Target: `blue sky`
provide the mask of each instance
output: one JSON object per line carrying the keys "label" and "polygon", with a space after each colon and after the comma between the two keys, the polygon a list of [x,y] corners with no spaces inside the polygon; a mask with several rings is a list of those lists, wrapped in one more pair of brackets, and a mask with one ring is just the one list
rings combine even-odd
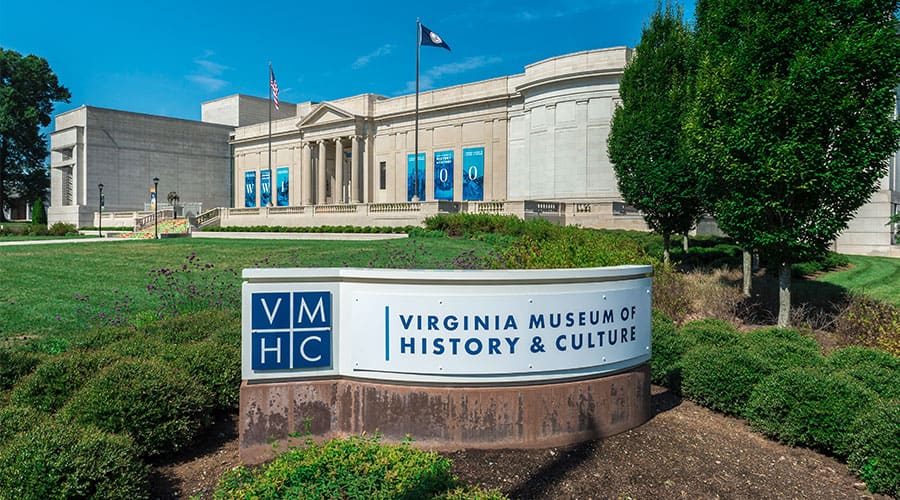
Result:
{"label": "blue sky", "polygon": [[[371,92],[391,97],[414,92],[416,17],[453,47],[451,52],[424,46],[421,53],[421,89],[438,88],[523,72],[525,65],[557,55],[589,49],[638,44],[643,24],[655,8],[657,0],[572,0],[504,2],[492,0],[445,2],[378,2],[347,0],[334,3],[162,0],[147,2],[84,1],[80,2],[0,0],[0,47],[45,57],[72,95],[71,102],[57,104],[56,113],[88,105],[189,119],[199,119],[201,102],[237,93],[268,97],[268,61],[272,62],[284,102],[322,101]],[[691,18],[694,1],[686,2],[687,17]]]}

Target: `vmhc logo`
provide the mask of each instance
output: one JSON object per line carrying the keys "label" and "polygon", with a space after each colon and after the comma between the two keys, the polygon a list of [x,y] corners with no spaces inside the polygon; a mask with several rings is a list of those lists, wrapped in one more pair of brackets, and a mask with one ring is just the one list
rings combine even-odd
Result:
{"label": "vmhc logo", "polygon": [[314,292],[295,292],[251,293],[251,368],[255,371],[331,367],[332,311],[332,292],[322,291]]}

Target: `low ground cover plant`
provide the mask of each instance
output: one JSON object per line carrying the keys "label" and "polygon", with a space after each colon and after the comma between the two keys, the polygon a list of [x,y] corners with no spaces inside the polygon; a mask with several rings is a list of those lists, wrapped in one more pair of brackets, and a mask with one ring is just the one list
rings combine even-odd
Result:
{"label": "low ground cover plant", "polygon": [[315,499],[350,498],[384,499],[464,498],[499,499],[505,498],[499,493],[471,489],[460,491],[458,481],[451,475],[451,461],[435,453],[417,449],[407,444],[383,444],[378,436],[352,436],[347,438],[336,438],[319,445],[309,440],[305,445],[289,450],[272,461],[252,471],[241,466],[223,475],[214,495],[215,499],[241,499],[245,498],[276,499],[282,498]]}

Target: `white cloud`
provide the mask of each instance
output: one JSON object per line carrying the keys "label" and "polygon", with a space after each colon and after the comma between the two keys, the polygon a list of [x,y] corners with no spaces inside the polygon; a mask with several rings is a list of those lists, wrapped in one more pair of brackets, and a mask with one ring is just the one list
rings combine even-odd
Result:
{"label": "white cloud", "polygon": [[373,59],[390,54],[394,50],[394,45],[390,44],[385,44],[366,55],[361,56],[356,59],[352,65],[352,69],[359,69],[364,67],[370,63]]}
{"label": "white cloud", "polygon": [[223,88],[229,84],[227,80],[220,78],[225,72],[233,68],[216,62],[210,59],[216,54],[208,49],[203,55],[193,61],[196,66],[193,72],[185,76],[186,79],[198,85],[209,92],[214,92]]}
{"label": "white cloud", "polygon": [[[503,61],[500,57],[474,56],[458,62],[449,63],[433,67],[420,74],[419,81],[420,90],[427,90],[433,88],[435,81],[445,76],[459,74]],[[407,82],[407,86],[403,93],[410,93],[415,92],[415,81]]]}

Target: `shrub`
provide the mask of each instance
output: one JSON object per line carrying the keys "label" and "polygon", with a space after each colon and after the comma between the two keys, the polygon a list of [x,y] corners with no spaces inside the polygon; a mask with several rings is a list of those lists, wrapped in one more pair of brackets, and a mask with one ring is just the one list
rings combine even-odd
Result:
{"label": "shrub", "polygon": [[869,389],[884,398],[900,399],[900,359],[881,350],[852,346],[834,351],[827,357],[830,366],[861,382]]}
{"label": "shrub", "polygon": [[19,380],[33,371],[47,356],[42,353],[30,352],[12,349],[0,348],[0,391],[8,389],[14,385]]}
{"label": "shrub", "polygon": [[179,347],[175,352],[171,362],[179,368],[190,374],[212,392],[215,404],[219,409],[228,410],[237,409],[239,401],[239,392],[242,379],[241,368],[241,353],[239,348],[231,346],[217,344],[210,341],[204,341]]}
{"label": "shrub", "polygon": [[0,408],[0,448],[2,448],[3,444],[18,433],[29,430],[36,427],[40,427],[45,414],[33,408],[26,406],[19,406],[13,405]]}
{"label": "shrub", "polygon": [[496,489],[485,490],[478,487],[458,487],[448,491],[434,496],[432,500],[508,500],[508,497]]}
{"label": "shrub", "polygon": [[676,392],[680,392],[681,376],[681,358],[687,350],[687,345],[679,334],[672,320],[662,313],[654,309],[651,318],[651,349],[652,355],[649,363],[651,368],[651,381],[656,384],[665,386]]}
{"label": "shrub", "polygon": [[236,330],[240,333],[240,317],[232,310],[208,309],[165,318],[145,325],[139,329],[141,332],[169,343],[177,344],[193,342],[203,340],[210,336],[223,330]]}
{"label": "shrub", "polygon": [[95,351],[73,351],[46,360],[30,375],[19,382],[12,391],[11,401],[15,404],[27,406],[46,412],[53,412],[62,407],[71,397],[76,392],[105,366],[115,360],[117,356],[111,353]]}
{"label": "shrub", "polygon": [[211,405],[211,396],[205,388],[192,380],[188,373],[157,360],[124,359],[109,367],[83,387],[62,410],[63,418],[86,425],[94,425],[103,430],[116,433],[128,432],[134,439],[140,455],[153,456],[177,450],[189,444],[207,422],[207,415]]}
{"label": "shrub", "polygon": [[43,205],[43,201],[41,198],[37,198],[33,204],[32,215],[32,224],[37,225],[41,225],[46,226],[47,220],[46,212]]}
{"label": "shrub", "polygon": [[825,359],[821,352],[819,344],[813,339],[802,336],[799,331],[792,329],[766,328],[752,331],[744,335],[743,340],[748,352],[765,361],[766,365],[774,371],[778,371],[796,367],[815,367],[824,365]]}
{"label": "shrub", "polygon": [[104,350],[122,357],[148,359],[158,359],[167,360],[173,357],[177,347],[158,338],[145,334],[138,333],[129,338],[107,345]]}
{"label": "shrub", "polygon": [[48,228],[48,233],[53,236],[61,236],[77,234],[77,230],[75,225],[61,222],[56,222]]}
{"label": "shrub", "polygon": [[91,349],[93,350],[102,349],[114,343],[132,338],[135,334],[135,330],[128,326],[102,326],[91,330],[79,336],[71,341],[70,348],[77,349]]}
{"label": "shrub", "polygon": [[900,499],[900,399],[877,401],[872,408],[860,415],[854,425],[853,449],[848,458],[848,464],[867,484],[872,492],[887,494]]}
{"label": "shrub", "polygon": [[731,415],[742,415],[747,401],[757,383],[764,378],[769,371],[764,361],[758,357],[735,345],[720,347],[712,345],[700,345],[689,350],[682,359],[682,390],[684,395],[705,407]]}
{"label": "shrub", "polygon": [[653,306],[671,318],[679,322],[683,320],[691,310],[690,294],[685,292],[690,285],[683,274],[670,265],[658,265],[654,267],[653,288]]}
{"label": "shrub", "polygon": [[223,475],[213,498],[221,499],[244,498],[285,498],[308,499],[352,498],[381,499],[414,499],[429,498],[457,486],[455,478],[451,474],[451,461],[435,453],[420,450],[407,445],[380,444],[380,438],[351,437],[343,439],[335,439],[319,445],[309,443],[305,446],[288,451],[268,464],[252,472],[242,466]]}
{"label": "shrub", "polygon": [[[514,215],[480,214],[457,213],[455,214],[442,214],[429,217],[425,219],[424,224],[427,230],[442,231],[451,237],[470,236],[486,233],[493,233],[511,236],[517,236],[522,234],[525,222]],[[549,223],[544,221],[535,224]]]}
{"label": "shrub", "polygon": [[684,325],[680,330],[680,334],[690,346],[708,345],[721,347],[735,345],[739,343],[741,338],[734,326],[724,321],[717,319],[704,319],[690,322]]}
{"label": "shrub", "polygon": [[881,349],[896,356],[900,356],[900,307],[859,294],[852,294],[835,318],[835,332],[843,341],[847,345],[859,345]]}
{"label": "shrub", "polygon": [[639,244],[629,239],[606,233],[566,225],[555,230],[556,234],[551,238],[541,238],[526,234],[502,250],[505,267],[515,269],[539,269],[611,266],[630,264],[650,264],[652,260]]}
{"label": "shrub", "polygon": [[139,499],[148,497],[148,467],[137,458],[133,445],[128,437],[108,434],[92,428],[50,422],[18,435],[0,450],[0,498],[41,500],[50,498],[59,499]]}
{"label": "shrub", "polygon": [[795,368],[772,374],[756,386],[747,405],[747,415],[751,425],[766,434],[790,445],[804,445],[842,457],[846,456],[850,450],[851,427],[855,419],[876,396],[854,379],[839,373],[828,373],[821,369]]}
{"label": "shrub", "polygon": [[840,268],[849,265],[849,258],[845,255],[829,251],[824,255],[816,259],[799,263],[796,263],[791,266],[792,270],[793,277],[803,277],[813,275],[821,272]]}

